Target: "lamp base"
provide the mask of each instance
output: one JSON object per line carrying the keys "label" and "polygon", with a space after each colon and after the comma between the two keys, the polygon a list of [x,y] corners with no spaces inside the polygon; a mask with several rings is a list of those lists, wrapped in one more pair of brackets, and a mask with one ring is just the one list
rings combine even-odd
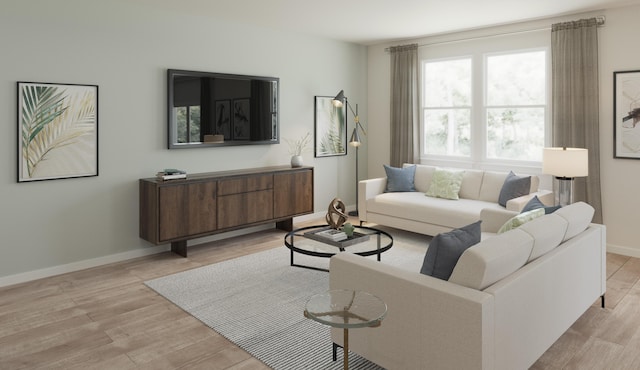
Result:
{"label": "lamp base", "polygon": [[572,203],[573,201],[572,192],[573,178],[559,177],[555,177],[558,181],[558,185],[557,204],[564,207]]}

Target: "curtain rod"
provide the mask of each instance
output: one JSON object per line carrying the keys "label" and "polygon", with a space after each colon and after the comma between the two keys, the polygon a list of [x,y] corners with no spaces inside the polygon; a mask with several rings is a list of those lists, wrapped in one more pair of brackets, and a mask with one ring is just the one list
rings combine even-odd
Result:
{"label": "curtain rod", "polygon": [[[419,44],[418,47],[422,47],[454,43],[467,41],[471,41],[480,39],[510,35],[541,31],[547,30],[551,30],[551,27],[546,27],[542,28],[532,29],[526,30],[506,32],[488,35],[458,39],[454,40],[435,42],[423,44]],[[597,26],[601,26],[605,24],[605,16],[598,16],[594,18],[596,18]],[[384,49],[385,53],[390,51],[390,47]]]}

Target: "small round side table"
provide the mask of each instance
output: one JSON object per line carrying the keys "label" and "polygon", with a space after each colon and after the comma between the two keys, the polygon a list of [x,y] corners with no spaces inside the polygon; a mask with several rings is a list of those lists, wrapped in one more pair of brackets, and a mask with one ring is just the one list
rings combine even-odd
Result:
{"label": "small round side table", "polygon": [[348,370],[348,330],[351,328],[374,327],[380,326],[383,319],[386,315],[387,311],[387,305],[379,298],[369,293],[360,291],[346,290],[330,290],[330,291],[312,296],[308,301],[305,308],[304,316],[320,323],[337,328],[343,328],[344,336],[344,369]]}

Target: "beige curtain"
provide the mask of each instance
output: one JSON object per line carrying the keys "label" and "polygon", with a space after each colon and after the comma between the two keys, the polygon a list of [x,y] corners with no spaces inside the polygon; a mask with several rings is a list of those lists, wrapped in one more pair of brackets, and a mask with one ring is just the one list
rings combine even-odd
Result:
{"label": "beige curtain", "polygon": [[391,61],[391,88],[390,147],[391,151],[390,166],[399,167],[404,163],[417,163],[419,159],[419,86],[418,75],[419,69],[417,44],[390,47]]}
{"label": "beige curtain", "polygon": [[553,145],[557,147],[570,147],[587,148],[589,156],[589,172],[588,177],[574,179],[573,201],[585,201],[596,209],[593,222],[602,223],[602,211],[600,177],[599,120],[598,47],[596,18],[571,22],[552,24],[552,94],[553,98],[552,119]]}

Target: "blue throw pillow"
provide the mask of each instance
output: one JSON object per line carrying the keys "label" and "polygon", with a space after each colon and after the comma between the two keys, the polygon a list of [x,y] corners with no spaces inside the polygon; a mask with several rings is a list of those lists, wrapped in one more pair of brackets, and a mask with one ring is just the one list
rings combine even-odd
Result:
{"label": "blue throw pillow", "polygon": [[520,213],[523,213],[540,208],[544,208],[545,210],[545,214],[549,214],[552,213],[561,207],[560,205],[552,206],[545,206],[539,199],[537,195],[530,199],[530,200],[523,208]]}
{"label": "blue throw pillow", "polygon": [[385,192],[411,192],[416,191],[414,184],[414,180],[416,167],[415,165],[402,168],[397,168],[385,165],[383,165],[387,176],[387,186]]}
{"label": "blue throw pillow", "polygon": [[457,262],[464,251],[470,247],[480,242],[481,236],[481,220],[469,225],[445,233],[441,233],[435,236],[430,243],[424,258],[423,264],[420,273],[428,275],[444,280],[448,280]]}
{"label": "blue throw pillow", "polygon": [[531,181],[531,176],[522,177],[516,176],[511,170],[506,178],[499,195],[499,199],[498,203],[505,208],[508,200],[516,198],[530,193]]}

